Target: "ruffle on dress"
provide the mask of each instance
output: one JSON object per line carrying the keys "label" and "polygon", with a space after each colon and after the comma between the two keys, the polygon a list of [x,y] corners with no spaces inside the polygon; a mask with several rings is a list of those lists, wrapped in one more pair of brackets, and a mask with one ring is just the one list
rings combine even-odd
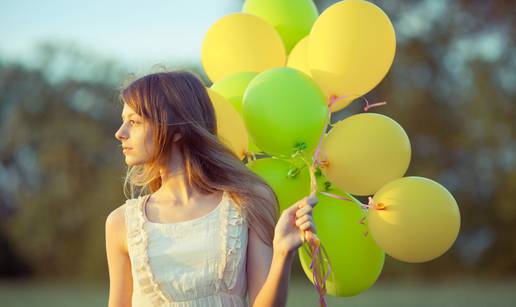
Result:
{"label": "ruffle on dress", "polygon": [[170,300],[160,288],[158,283],[155,280],[149,265],[149,261],[147,252],[148,238],[147,233],[144,231],[143,226],[145,222],[141,205],[143,204],[143,197],[139,196],[136,200],[128,200],[131,202],[126,206],[127,236],[127,241],[128,247],[131,251],[131,258],[132,264],[136,272],[136,276],[132,276],[138,280],[140,291],[148,297],[149,303],[153,306],[163,306],[170,302]]}
{"label": "ruffle on dress", "polygon": [[[222,254],[221,256],[223,260],[219,272],[219,287],[224,285],[225,290],[231,289],[235,286],[236,278],[240,262],[243,258],[241,254],[242,247],[243,245],[241,232],[244,231],[243,227],[248,227],[244,224],[244,220],[238,209],[228,204],[222,208],[221,215],[221,231],[220,231],[222,246],[221,250]],[[221,289],[217,289],[218,292]]]}

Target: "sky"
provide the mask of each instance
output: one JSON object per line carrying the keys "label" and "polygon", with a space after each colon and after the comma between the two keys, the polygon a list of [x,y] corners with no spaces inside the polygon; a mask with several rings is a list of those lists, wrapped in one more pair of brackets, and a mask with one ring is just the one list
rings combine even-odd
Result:
{"label": "sky", "polygon": [[0,55],[5,58],[14,60],[27,61],[34,55],[35,46],[43,42],[55,42],[78,45],[82,49],[102,57],[113,58],[137,66],[143,66],[171,62],[186,62],[200,65],[200,54],[204,34],[215,21],[227,14],[241,11],[243,0],[200,0],[196,1],[164,0],[148,0],[144,1],[126,0],[90,0],[86,1],[72,0],[1,0],[0,5]]}
{"label": "sky", "polygon": [[[37,45],[46,42],[53,42],[64,45],[71,44],[77,45],[81,51],[109,59],[115,59],[131,71],[145,71],[157,64],[185,66],[201,66],[201,48],[205,33],[215,21],[230,13],[241,11],[244,0],[92,0],[85,1],[73,0],[0,0],[0,58],[27,63],[38,59],[35,53]],[[494,27],[486,27],[484,31],[473,37],[464,36],[455,40],[444,60],[454,64],[448,66],[461,78],[467,74],[464,70],[467,66],[465,60],[474,57],[481,57],[491,61],[497,60],[502,54],[505,30]],[[409,10],[389,12],[394,16],[399,14],[401,18],[394,18],[398,44],[413,37],[427,37],[439,22],[446,10],[453,8],[453,0],[421,0]],[[467,16],[455,13],[453,18],[464,19],[460,24],[467,25]],[[514,78],[502,78],[509,88],[513,88]],[[385,2],[386,10],[390,2]]]}

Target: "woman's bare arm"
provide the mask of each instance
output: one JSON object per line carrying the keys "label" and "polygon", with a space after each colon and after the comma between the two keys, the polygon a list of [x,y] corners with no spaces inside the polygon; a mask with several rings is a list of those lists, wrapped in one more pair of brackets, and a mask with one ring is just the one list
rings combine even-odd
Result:
{"label": "woman's bare arm", "polygon": [[124,215],[125,207],[122,205],[110,213],[106,220],[105,230],[106,234],[106,249],[110,283],[109,292],[109,298],[108,307],[131,306],[132,292],[132,284],[131,265],[128,253],[126,238],[126,231]]}
{"label": "woman's bare arm", "polygon": [[252,229],[249,229],[248,255],[247,258],[247,270],[248,290],[250,306],[275,306],[281,307],[286,306],[291,266],[295,253],[286,253],[274,251],[272,247],[264,243]]}
{"label": "woman's bare arm", "polygon": [[[276,224],[274,231],[274,237],[272,246],[267,245],[252,229],[249,229],[248,253],[247,260],[248,290],[251,306],[256,307],[284,307],[287,302],[288,287],[292,262],[298,248],[302,245],[304,232],[309,229],[316,233],[315,227],[312,216],[312,208],[318,201],[315,195],[310,195],[283,210]],[[260,190],[266,198],[273,202],[275,197],[266,190]]]}

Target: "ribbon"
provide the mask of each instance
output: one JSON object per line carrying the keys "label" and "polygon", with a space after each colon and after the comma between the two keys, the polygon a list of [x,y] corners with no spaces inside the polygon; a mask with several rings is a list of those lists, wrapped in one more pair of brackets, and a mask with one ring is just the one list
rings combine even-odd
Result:
{"label": "ribbon", "polygon": [[[310,228],[303,233],[308,244],[304,244],[303,247],[311,256],[311,260],[310,269],[312,273],[315,288],[319,296],[319,305],[322,307],[327,307],[326,294],[326,281],[330,275],[331,269],[330,259],[319,239],[315,233]],[[338,97],[334,95],[329,98],[326,121],[317,146],[312,157],[312,164],[308,163],[302,154],[304,148],[300,148],[291,156],[294,158],[299,156],[308,167],[311,181],[311,189],[310,196],[316,195],[317,191],[317,183],[315,175],[317,166],[328,166],[327,161],[321,161],[319,156],[322,142],[326,133],[327,128],[331,121],[331,106],[347,96]],[[380,210],[384,208],[382,204],[377,205],[373,204],[373,199],[369,197],[369,204],[360,204],[361,208],[366,211],[370,208],[374,208]],[[366,104],[364,108],[365,112],[374,107],[385,105],[386,101],[370,104],[365,97],[361,96],[365,101]],[[320,192],[321,194],[338,199],[352,201],[351,199],[341,196],[326,192]],[[365,216],[358,222],[365,225]],[[367,235],[367,230],[364,234]],[[323,273],[326,269],[326,274]]]}
{"label": "ribbon", "polygon": [[[303,247],[307,253],[311,255],[310,269],[312,273],[314,284],[319,296],[319,305],[322,307],[327,307],[326,294],[326,283],[331,271],[331,264],[328,255],[316,234],[310,228],[303,233],[306,243]],[[293,158],[300,157],[309,169],[311,186],[310,197],[316,195],[317,191],[317,183],[315,175],[318,166],[324,167],[328,165],[326,161],[321,161],[319,157],[322,143],[328,126],[331,126],[331,106],[347,96],[338,97],[333,95],[329,98],[327,115],[324,127],[317,146],[312,157],[312,164],[308,163],[303,155],[303,153],[306,148],[306,144],[297,144],[295,153],[290,156]],[[382,210],[384,209],[383,204],[374,204],[370,196],[368,204],[364,204],[360,203],[360,208],[366,212],[371,208]],[[371,108],[387,104],[385,101],[371,104],[364,96],[359,97],[364,99],[366,106],[362,109],[366,112]],[[341,196],[326,192],[319,192],[330,197],[343,200],[352,201],[351,199]],[[256,160],[255,153],[249,152],[245,155],[252,161]],[[358,223],[365,225],[366,214]],[[299,169],[289,171],[289,176],[294,175],[295,171],[299,172]],[[279,158],[273,156],[271,158]],[[367,230],[364,234],[367,235]]]}

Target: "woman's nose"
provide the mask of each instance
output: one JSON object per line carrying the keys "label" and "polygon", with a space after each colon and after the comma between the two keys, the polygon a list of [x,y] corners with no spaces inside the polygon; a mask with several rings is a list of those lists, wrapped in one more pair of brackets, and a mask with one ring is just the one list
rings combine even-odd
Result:
{"label": "woman's nose", "polygon": [[118,140],[126,139],[127,137],[124,131],[123,132],[123,127],[120,127],[115,133],[115,138]]}

